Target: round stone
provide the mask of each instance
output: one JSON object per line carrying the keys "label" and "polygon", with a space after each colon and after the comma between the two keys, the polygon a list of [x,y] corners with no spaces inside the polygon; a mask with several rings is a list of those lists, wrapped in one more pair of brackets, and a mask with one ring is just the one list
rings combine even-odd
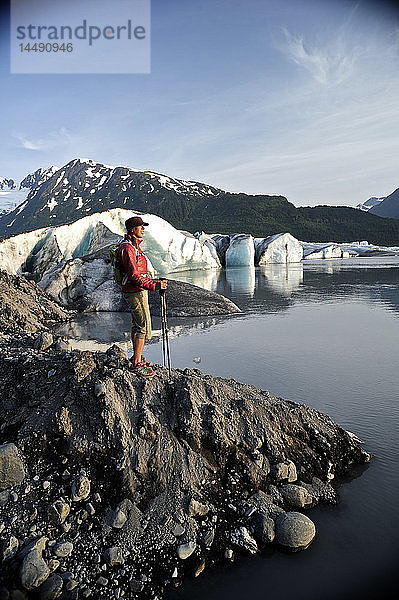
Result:
{"label": "round stone", "polygon": [[292,550],[299,550],[308,547],[315,537],[316,529],[314,523],[306,516],[298,512],[287,512],[279,515],[276,520],[276,540],[280,545]]}

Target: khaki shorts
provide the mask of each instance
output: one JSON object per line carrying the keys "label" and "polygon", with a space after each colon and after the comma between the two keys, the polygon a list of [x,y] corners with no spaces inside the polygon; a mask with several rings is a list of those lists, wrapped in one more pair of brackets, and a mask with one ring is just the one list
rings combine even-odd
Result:
{"label": "khaki shorts", "polygon": [[151,338],[151,320],[148,302],[148,293],[147,289],[142,291],[134,292],[124,292],[123,295],[131,310],[132,324],[131,331],[138,338],[150,340]]}

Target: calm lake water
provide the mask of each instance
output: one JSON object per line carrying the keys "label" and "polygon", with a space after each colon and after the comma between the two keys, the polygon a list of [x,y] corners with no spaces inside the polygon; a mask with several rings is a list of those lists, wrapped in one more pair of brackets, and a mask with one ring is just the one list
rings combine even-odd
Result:
{"label": "calm lake water", "polygon": [[[237,315],[204,319],[169,319],[172,366],[179,368],[199,368],[204,372],[253,384],[284,398],[300,402],[327,413],[342,426],[360,437],[366,450],[374,455],[371,465],[341,487],[338,506],[320,506],[308,512],[316,525],[318,537],[307,551],[291,555],[272,550],[265,556],[238,557],[234,565],[221,565],[208,569],[197,579],[187,580],[183,586],[167,595],[167,600],[218,600],[222,597],[238,600],[244,597],[286,600],[314,600],[379,598],[398,597],[387,591],[399,565],[399,347],[399,257],[306,262],[296,265],[275,265],[269,268],[237,268],[214,272],[188,272],[174,277],[221,293],[233,300],[244,311]],[[105,315],[82,315],[77,322],[64,326],[64,332],[83,338],[82,347],[98,348],[115,341],[128,341],[129,318],[127,314]],[[146,359],[161,363],[161,349],[156,337],[146,348]],[[154,318],[154,329],[160,326]]]}

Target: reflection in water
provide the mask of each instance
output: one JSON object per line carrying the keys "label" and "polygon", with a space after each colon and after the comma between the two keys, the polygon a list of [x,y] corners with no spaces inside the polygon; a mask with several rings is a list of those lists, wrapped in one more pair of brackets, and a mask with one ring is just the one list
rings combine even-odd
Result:
{"label": "reflection in water", "polygon": [[173,273],[170,278],[175,280],[182,281],[196,285],[204,289],[211,291],[215,291],[217,287],[219,279],[221,275],[221,269],[207,269],[205,270],[186,271],[179,273]]}
{"label": "reflection in water", "polygon": [[[258,285],[267,285],[276,292],[289,296],[291,293],[299,288],[303,281],[303,266],[300,262],[295,264],[273,264],[260,267],[259,272],[260,276],[258,280]],[[262,276],[264,279],[262,282]]]}
{"label": "reflection in water", "polygon": [[[54,332],[58,335],[69,337],[73,347],[81,350],[106,351],[111,345],[116,343],[130,354],[132,350],[130,335],[131,320],[130,313],[90,313],[79,315],[73,320],[59,324],[54,328]],[[170,339],[184,335],[188,335],[212,328],[235,315],[218,315],[210,317],[176,317],[168,319],[168,331]],[[146,344],[157,344],[161,338],[161,326],[159,317],[152,317],[152,337]]]}
{"label": "reflection in water", "polygon": [[[193,333],[201,329],[207,329],[231,319],[243,319],[255,314],[267,314],[288,310],[296,304],[362,300],[363,301],[381,304],[391,311],[399,314],[399,259],[395,257],[395,261],[376,259],[367,264],[363,258],[356,262],[347,260],[331,263],[277,264],[255,268],[251,267],[235,267],[221,270],[184,272],[173,278],[197,285],[204,285],[208,289],[224,295],[236,303],[244,313],[240,315],[232,315],[204,318],[168,318],[171,337]],[[72,338],[81,339],[91,339],[110,344],[117,342],[130,342],[130,315],[126,313],[91,313],[79,316],[75,319],[58,327],[57,332]],[[158,342],[160,324],[158,317],[153,317],[153,342]]]}
{"label": "reflection in water", "polygon": [[255,266],[249,266],[247,267],[228,267],[225,272],[227,283],[232,294],[243,294],[250,297],[253,297],[255,292]]}

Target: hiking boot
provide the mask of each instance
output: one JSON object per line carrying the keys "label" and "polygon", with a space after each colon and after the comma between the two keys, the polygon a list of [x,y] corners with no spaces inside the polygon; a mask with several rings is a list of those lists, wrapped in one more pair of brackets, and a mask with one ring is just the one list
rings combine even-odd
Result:
{"label": "hiking boot", "polygon": [[[147,363],[147,362],[144,356],[142,354],[140,362],[144,364],[149,364],[151,363]],[[134,354],[129,360],[129,361],[133,366],[134,364]]]}
{"label": "hiking boot", "polygon": [[136,374],[146,378],[150,378],[154,376],[155,374],[154,372],[149,366],[142,362],[139,362],[134,369],[134,371]]}

